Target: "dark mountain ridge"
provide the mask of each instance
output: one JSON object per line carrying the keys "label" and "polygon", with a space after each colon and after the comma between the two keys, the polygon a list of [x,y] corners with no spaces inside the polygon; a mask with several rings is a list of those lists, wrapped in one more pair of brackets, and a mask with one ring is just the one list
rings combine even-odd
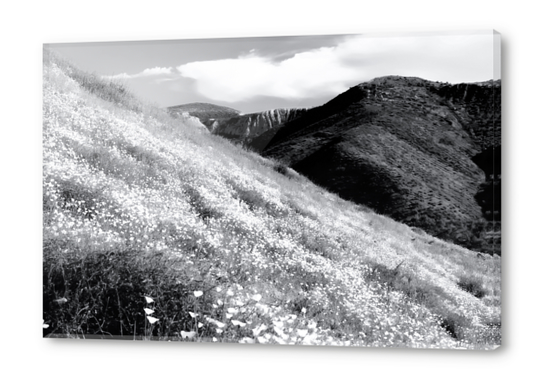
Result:
{"label": "dark mountain ridge", "polygon": [[495,148],[500,152],[500,81],[452,85],[415,78],[389,76],[376,79],[353,87],[322,106],[314,108],[280,128],[264,150],[263,155],[278,159],[312,180],[345,198],[368,206],[407,224],[421,228],[432,234],[474,249],[490,253],[500,253],[500,225],[495,215],[500,215],[500,200],[493,193],[500,194],[500,160],[495,159]]}

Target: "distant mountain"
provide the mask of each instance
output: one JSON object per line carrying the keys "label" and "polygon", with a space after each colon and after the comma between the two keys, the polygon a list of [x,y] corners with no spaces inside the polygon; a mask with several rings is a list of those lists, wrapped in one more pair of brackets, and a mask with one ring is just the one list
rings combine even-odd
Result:
{"label": "distant mountain", "polygon": [[251,146],[254,139],[271,130],[277,130],[285,123],[291,121],[300,116],[306,113],[307,109],[303,108],[299,109],[274,109],[255,113],[240,115],[229,118],[216,119],[211,126],[212,132],[237,142],[241,142]]}
{"label": "distant mountain", "polygon": [[190,115],[196,117],[214,134],[219,135],[235,142],[240,143],[258,152],[262,150],[281,127],[286,123],[306,113],[307,108],[281,109],[274,109],[247,114],[242,114],[240,111],[230,108],[207,103],[191,103],[167,108],[168,112],[172,115],[177,117]]}
{"label": "distant mountain", "polygon": [[197,102],[169,107],[167,109],[172,116],[178,116],[185,114],[199,118],[202,123],[210,130],[212,131],[210,127],[216,119],[230,118],[238,115],[242,112],[231,108],[208,103],[202,103]]}
{"label": "distant mountain", "polygon": [[322,186],[349,200],[369,206],[379,212],[438,236],[477,250],[500,253],[500,81],[452,85],[415,78],[387,76],[355,86],[320,107],[313,108],[278,129],[264,150],[263,155],[278,159]]}

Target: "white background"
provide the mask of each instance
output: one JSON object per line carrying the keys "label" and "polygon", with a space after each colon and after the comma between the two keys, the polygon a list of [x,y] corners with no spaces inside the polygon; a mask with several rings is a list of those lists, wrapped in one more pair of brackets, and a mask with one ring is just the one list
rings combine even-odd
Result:
{"label": "white background", "polygon": [[[532,1],[400,1],[374,0],[369,2],[336,0],[321,2],[276,0],[268,2],[234,0],[224,1],[162,2],[108,1],[88,1],[4,2],[1,9],[0,107],[1,200],[0,346],[2,377],[78,378],[115,377],[125,378],[202,377],[334,377],[425,378],[534,377],[540,373],[540,276],[541,271],[540,224],[540,114],[541,102],[539,13]],[[503,347],[493,352],[393,350],[338,348],[217,345],[107,341],[45,340],[41,338],[41,81],[41,52],[43,43],[68,42],[283,35],[455,30],[495,29],[502,33],[504,221],[503,278]]]}

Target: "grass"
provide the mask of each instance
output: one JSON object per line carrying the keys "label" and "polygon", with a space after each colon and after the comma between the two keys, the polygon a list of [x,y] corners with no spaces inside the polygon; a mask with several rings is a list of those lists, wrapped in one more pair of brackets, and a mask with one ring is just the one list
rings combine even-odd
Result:
{"label": "grass", "polygon": [[[111,83],[76,69],[64,61],[46,52],[44,61],[43,188],[43,332],[46,337],[148,339],[184,341],[329,345],[378,347],[452,348],[491,349],[500,344],[500,257],[477,257],[476,253],[432,237],[331,194],[285,166],[238,147],[184,118],[172,118],[165,112],[138,101],[124,89],[110,95]],[[485,294],[478,298],[460,287],[470,278],[482,284]]]}

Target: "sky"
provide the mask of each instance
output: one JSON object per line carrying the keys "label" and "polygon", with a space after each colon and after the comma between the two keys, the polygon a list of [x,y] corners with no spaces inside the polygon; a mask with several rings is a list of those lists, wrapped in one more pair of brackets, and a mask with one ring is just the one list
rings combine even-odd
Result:
{"label": "sky", "polygon": [[121,81],[139,97],[160,107],[164,107],[196,102],[204,102],[231,107],[246,114],[275,108],[311,107],[321,105],[353,86],[380,76],[391,75],[414,76],[429,80],[453,83],[483,81],[500,78],[499,37],[490,30],[449,33],[371,34],[207,39],[49,44],[44,45],[82,69],[110,79]]}

